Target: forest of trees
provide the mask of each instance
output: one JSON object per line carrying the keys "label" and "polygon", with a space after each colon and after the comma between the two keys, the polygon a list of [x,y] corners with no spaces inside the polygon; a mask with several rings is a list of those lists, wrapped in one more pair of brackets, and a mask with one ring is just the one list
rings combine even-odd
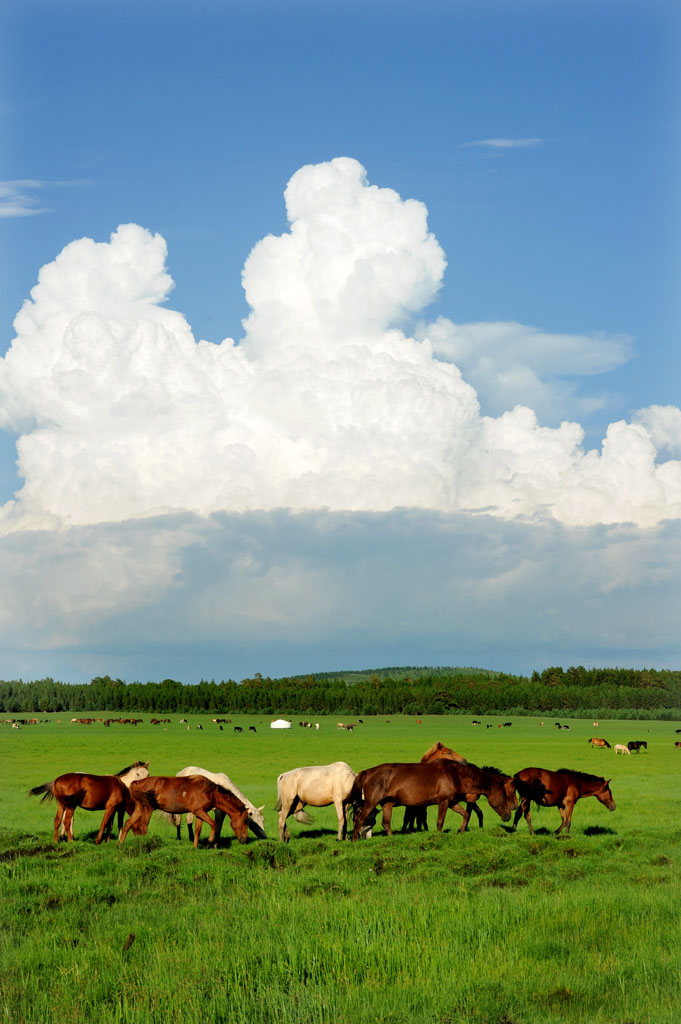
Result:
{"label": "forest of trees", "polygon": [[668,670],[611,668],[580,668],[551,667],[527,677],[470,668],[397,668],[279,678],[257,676],[242,680],[185,684],[168,678],[161,682],[129,683],[107,676],[94,678],[89,684],[69,684],[48,678],[31,681],[0,681],[0,714],[100,711],[127,713],[219,713],[277,715],[457,714],[572,715],[676,719],[681,717],[681,671]]}

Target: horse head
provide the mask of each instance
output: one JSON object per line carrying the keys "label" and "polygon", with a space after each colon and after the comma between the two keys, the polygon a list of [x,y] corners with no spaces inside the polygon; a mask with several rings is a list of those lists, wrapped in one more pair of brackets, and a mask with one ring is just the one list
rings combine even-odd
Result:
{"label": "horse head", "polygon": [[611,780],[609,779],[604,781],[603,784],[599,791],[595,794],[598,800],[611,811],[613,811],[617,808],[609,786]]}
{"label": "horse head", "polygon": [[501,773],[492,773],[496,776],[488,794],[486,794],[488,802],[504,821],[510,820],[512,814],[517,808],[517,799],[514,779]]}

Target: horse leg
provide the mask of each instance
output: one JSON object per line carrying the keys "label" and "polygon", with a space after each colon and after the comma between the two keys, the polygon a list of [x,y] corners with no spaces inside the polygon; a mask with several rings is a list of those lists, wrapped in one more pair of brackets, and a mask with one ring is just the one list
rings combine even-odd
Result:
{"label": "horse leg", "polygon": [[293,814],[299,802],[299,798],[297,794],[289,805],[288,809],[282,804],[278,819],[280,841],[284,842],[288,842],[291,837],[286,822],[288,817]]}
{"label": "horse leg", "polygon": [[478,819],[479,828],[483,828],[483,814],[476,801],[477,797],[476,800],[470,801],[466,804],[470,815],[470,812],[475,812]]}
{"label": "horse leg", "polygon": [[194,816],[191,812],[186,815],[186,822],[188,831],[188,835],[190,842],[194,842],[194,829],[193,824],[194,820]]}
{"label": "horse leg", "polygon": [[123,827],[117,844],[120,845],[124,842],[129,830],[136,827],[140,821],[143,827],[139,834],[146,834],[146,832],[153,808],[144,805],[140,803],[135,805],[132,813]]}
{"label": "horse leg", "polygon": [[75,808],[65,808],[63,823],[65,830],[66,837],[68,842],[74,841],[73,827],[72,824]]}
{"label": "horse leg", "polygon": [[437,832],[442,832],[443,827],[449,803],[447,799],[439,802],[438,806],[437,827]]}
{"label": "horse leg", "polygon": [[554,834],[557,835],[565,828],[565,834],[569,836],[572,813],[575,802],[565,799],[559,807],[562,821],[560,827],[556,830]]}
{"label": "horse leg", "polygon": [[357,840],[360,830],[371,813],[375,810],[377,803],[373,803],[369,800],[365,800],[361,811],[354,819],[352,838],[353,843]]}
{"label": "horse leg", "polygon": [[220,837],[223,823],[227,813],[218,808],[214,808],[215,832],[215,843],[217,843]]}
{"label": "horse leg", "polygon": [[[62,824],[66,809],[64,805],[58,803],[54,821],[54,840],[58,845],[60,836],[60,827]],[[63,829],[65,835],[65,828],[64,830]]]}
{"label": "horse leg", "polygon": [[394,805],[392,801],[388,801],[383,804],[382,824],[385,831],[388,836],[392,836],[393,834],[391,827],[391,823],[392,813]]}
{"label": "horse leg", "polygon": [[196,831],[193,844],[195,848],[197,847],[201,829],[201,823],[205,821],[210,825],[211,832],[209,837],[208,844],[210,846],[214,845],[215,833],[215,821],[210,817],[206,811],[198,810],[194,812],[196,820],[197,819]]}
{"label": "horse leg", "polygon": [[95,839],[95,844],[98,845],[101,843],[104,832],[108,825],[110,831],[110,823],[116,811],[118,806],[117,802],[110,802],[105,807],[105,811],[97,837]]}
{"label": "horse leg", "polygon": [[459,832],[460,833],[467,831],[470,818],[470,810],[471,804],[467,801],[465,809],[458,804],[450,808],[461,814],[463,819]]}
{"label": "horse leg", "polygon": [[531,819],[531,804],[530,800],[523,797],[520,805],[515,812],[512,830],[516,831],[518,823],[522,815],[524,816],[529,828],[530,835],[534,835]]}
{"label": "horse leg", "polygon": [[343,800],[340,798],[335,798],[334,803],[337,812],[338,826],[337,841],[341,841],[345,838],[346,832],[346,823],[345,806]]}

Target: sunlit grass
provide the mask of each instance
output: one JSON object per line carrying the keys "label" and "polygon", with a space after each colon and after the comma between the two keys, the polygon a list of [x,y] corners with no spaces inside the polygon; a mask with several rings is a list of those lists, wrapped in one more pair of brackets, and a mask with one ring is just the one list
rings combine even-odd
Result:
{"label": "sunlit grass", "polygon": [[[425,720],[421,727],[409,719],[371,720],[348,736],[325,719],[319,732],[297,729],[278,735],[254,718],[257,734],[218,733],[202,716],[203,732],[173,723],[164,734],[146,724],[135,733],[55,724],[0,733],[1,800],[0,873],[2,900],[0,1015],[7,1022],[203,1022],[458,1022],[537,1024],[560,1022],[675,1022],[681,1002],[678,905],[681,858],[676,798],[680,753],[673,748],[673,726],[666,723],[601,723],[599,733],[612,741],[648,737],[650,753],[624,758],[586,746],[593,724],[573,722],[569,736],[535,720],[515,721],[512,729],[479,729],[463,718]],[[219,850],[193,849],[162,821],[153,819],[148,837],[94,847],[100,814],[75,813],[75,844],[52,844],[52,808],[26,796],[28,788],[67,770],[114,771],[139,758],[150,759],[152,772],[170,774],[191,763],[226,771],[255,803],[266,803],[267,834],[276,837],[275,776],[299,764],[347,760],[356,770],[384,760],[414,760],[437,738],[475,760],[513,771],[533,763],[554,769],[565,765],[610,776],[618,810],[611,814],[593,799],[577,803],[570,838],[553,838],[560,816],[553,808],[533,814],[537,835],[531,838],[523,822],[513,835],[485,804],[485,828],[458,836],[458,818],[446,823],[446,833],[382,836],[357,844],[335,842],[335,811],[313,808],[313,826],[290,825],[293,838],[288,847],[271,840],[240,847],[230,839]]]}

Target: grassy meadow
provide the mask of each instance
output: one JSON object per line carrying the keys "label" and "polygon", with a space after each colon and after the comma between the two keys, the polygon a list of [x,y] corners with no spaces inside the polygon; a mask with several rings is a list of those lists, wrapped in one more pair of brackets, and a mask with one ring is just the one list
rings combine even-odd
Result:
{"label": "grassy meadow", "polygon": [[[336,728],[337,719],[320,718],[321,728],[271,731],[268,718],[235,715],[221,733],[207,715],[171,717],[171,724],[129,726],[75,725],[64,712],[34,726],[0,728],[0,979],[0,1021],[25,1023],[59,1020],[61,1024],[210,1021],[354,1024],[358,1022],[524,1024],[563,1022],[653,1024],[676,1021],[681,1011],[680,837],[678,797],[681,751],[674,748],[676,722],[586,721],[563,719],[571,730],[556,730],[553,719],[513,718],[512,728],[497,728],[498,718],[485,717],[474,727],[471,716],[366,718],[351,734]],[[492,764],[510,773],[527,766],[568,767],[609,777],[618,809],[611,814],[593,798],[577,803],[569,838],[552,836],[561,820],[557,809],[533,810],[534,838],[522,820],[513,835],[482,798],[485,826],[458,836],[459,817],[450,813],[441,836],[434,831],[435,808],[430,809],[430,832],[386,838],[378,828],[368,842],[337,844],[334,808],[309,809],[315,823],[304,827],[290,818],[291,844],[278,843],[275,806],[277,774],[300,765],[347,760],[356,771],[384,761],[415,760],[438,738],[478,764]],[[173,774],[190,763],[227,774],[255,804],[264,804],[268,839],[238,846],[226,820],[220,849],[194,848],[158,815],[153,815],[148,836],[94,846],[102,813],[75,811],[75,844],[53,844],[54,804],[27,797],[28,789],[67,771],[115,772],[138,759],[149,760],[151,774]],[[645,738],[649,752],[625,757],[586,744],[595,732],[614,743]]]}

